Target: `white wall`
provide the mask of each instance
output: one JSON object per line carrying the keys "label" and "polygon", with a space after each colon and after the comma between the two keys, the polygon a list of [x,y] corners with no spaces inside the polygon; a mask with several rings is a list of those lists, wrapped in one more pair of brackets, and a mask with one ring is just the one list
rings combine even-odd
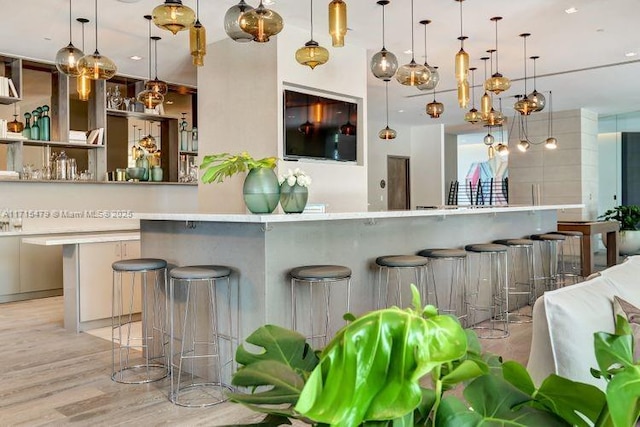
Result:
{"label": "white wall", "polygon": [[621,132],[613,132],[611,133],[602,133],[598,135],[598,155],[599,167],[598,180],[599,184],[598,201],[598,215],[621,204],[622,177],[621,164]]}
{"label": "white wall", "polygon": [[[367,65],[366,50],[349,45],[338,49],[332,48],[329,38],[318,33],[317,41],[330,49],[330,61],[312,70],[295,62],[294,52],[308,40],[309,32],[288,25],[284,31],[266,43],[237,43],[227,39],[209,45],[208,61],[198,71],[198,95],[200,146],[200,156],[211,153],[248,151],[253,157],[276,156],[283,159],[283,91],[285,87],[353,100],[359,104],[358,141],[358,164],[302,160],[295,162],[279,161],[279,171],[299,167],[309,174],[313,181],[309,191],[309,203],[325,203],[328,212],[367,211],[367,152],[366,107],[367,94],[366,81]],[[199,185],[199,209],[204,212],[246,212],[242,199],[242,184],[245,176],[236,176],[223,184]]]}

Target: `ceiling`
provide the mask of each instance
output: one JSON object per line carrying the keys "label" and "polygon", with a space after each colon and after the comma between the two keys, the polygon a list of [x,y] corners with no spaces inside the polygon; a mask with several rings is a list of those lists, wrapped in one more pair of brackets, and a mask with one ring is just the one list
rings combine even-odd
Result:
{"label": "ceiling", "polygon": [[[527,56],[537,55],[537,90],[543,92],[553,90],[554,111],[583,107],[605,116],[640,110],[640,56],[624,56],[629,52],[640,54],[640,33],[637,29],[640,4],[638,0],[469,0],[463,2],[465,49],[470,54],[472,66],[478,67],[476,86],[480,87],[483,77],[483,65],[479,58],[495,45],[495,27],[489,18],[498,15],[504,18],[498,25],[500,72],[515,81],[511,89],[502,95],[503,111],[509,116],[515,93],[523,93],[524,57],[521,33],[528,32],[532,34],[527,41]],[[428,28],[429,64],[439,67],[441,78],[436,98],[445,104],[445,114],[439,119],[432,119],[425,115],[425,104],[432,100],[433,95],[391,81],[389,88],[390,125],[415,125],[445,123],[449,132],[469,132],[463,121],[464,110],[458,108],[453,74],[454,56],[458,50],[460,30],[459,3],[453,0],[414,0],[415,61],[424,63],[424,27],[417,22],[424,19],[433,20]],[[3,20],[3,35],[0,39],[0,52],[53,62],[56,51],[68,43],[68,0],[30,0],[26,2],[3,2],[3,16],[13,18]],[[98,5],[99,51],[117,62],[120,74],[143,77],[148,74],[147,51],[147,22],[144,18],[161,0],[99,0]],[[153,34],[163,37],[159,44],[159,77],[170,82],[192,86],[196,86],[196,72],[188,55],[188,35],[185,31],[174,36],[153,26]],[[345,41],[366,48],[370,56],[381,48],[381,7],[373,0],[347,0],[349,32]],[[386,48],[397,55],[400,64],[408,63],[412,55],[403,53],[411,48],[410,0],[392,0],[386,8]],[[210,43],[225,36],[222,26],[224,12],[238,0],[202,0],[200,14]],[[286,32],[289,25],[307,29],[309,22],[309,2],[302,0],[275,0],[271,7],[283,16]],[[73,0],[73,42],[81,48],[81,25],[74,20],[79,16],[91,19],[85,30],[85,52],[94,50],[94,1]],[[370,119],[384,120],[384,84],[368,74]],[[327,0],[315,0],[316,40],[326,45]],[[195,0],[183,0],[185,4],[195,9]],[[532,75],[532,61],[528,61],[528,76]],[[134,55],[144,56],[139,62],[129,58]],[[564,10],[575,7],[576,13],[568,14]],[[255,7],[259,0],[247,0]],[[532,81],[528,80],[528,91],[532,90]],[[205,63],[214,59],[205,56]],[[482,94],[478,88],[476,98]]]}

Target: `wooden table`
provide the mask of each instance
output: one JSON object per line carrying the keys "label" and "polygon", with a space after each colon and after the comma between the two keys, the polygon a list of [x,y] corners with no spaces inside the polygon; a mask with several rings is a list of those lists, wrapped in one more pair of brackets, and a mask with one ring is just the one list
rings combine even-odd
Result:
{"label": "wooden table", "polygon": [[577,221],[573,222],[567,221],[558,222],[558,231],[578,231],[583,233],[582,246],[582,276],[586,277],[593,273],[594,269],[593,252],[591,242],[591,236],[595,234],[606,234],[607,262],[608,267],[618,263],[618,245],[619,239],[618,234],[620,226],[617,221]]}

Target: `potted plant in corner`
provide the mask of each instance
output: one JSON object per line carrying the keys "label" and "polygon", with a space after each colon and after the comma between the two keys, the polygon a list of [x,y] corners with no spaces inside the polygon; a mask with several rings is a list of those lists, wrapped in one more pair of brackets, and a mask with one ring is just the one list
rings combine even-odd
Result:
{"label": "potted plant in corner", "polygon": [[280,189],[278,179],[273,169],[277,166],[277,157],[267,157],[260,159],[255,159],[245,151],[237,154],[223,153],[208,155],[204,156],[200,169],[204,171],[201,179],[203,183],[222,182],[227,178],[241,172],[248,172],[243,185],[243,198],[248,209],[253,213],[272,213],[278,205],[280,194]]}
{"label": "potted plant in corner", "polygon": [[614,220],[620,222],[620,238],[619,251],[620,255],[632,255],[640,252],[640,230],[637,229],[640,222],[640,206],[634,205],[621,205],[607,211],[597,218],[607,220]]}

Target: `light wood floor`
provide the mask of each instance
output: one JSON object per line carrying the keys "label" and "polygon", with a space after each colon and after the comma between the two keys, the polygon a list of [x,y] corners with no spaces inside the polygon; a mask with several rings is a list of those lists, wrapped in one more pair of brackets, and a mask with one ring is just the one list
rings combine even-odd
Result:
{"label": "light wood floor", "polygon": [[[208,426],[255,422],[262,418],[239,405],[228,403],[208,408],[184,408],[171,404],[167,399],[168,380],[145,385],[127,385],[115,383],[110,379],[111,363],[111,344],[107,341],[85,333],[75,334],[63,329],[63,309],[62,296],[0,305],[0,426],[26,425],[30,426],[71,424],[96,426],[135,425],[141,426],[162,425]],[[511,337],[504,340],[484,340],[483,344],[488,351],[500,354],[506,358],[526,363],[529,351],[531,327],[527,325],[513,325]]]}

